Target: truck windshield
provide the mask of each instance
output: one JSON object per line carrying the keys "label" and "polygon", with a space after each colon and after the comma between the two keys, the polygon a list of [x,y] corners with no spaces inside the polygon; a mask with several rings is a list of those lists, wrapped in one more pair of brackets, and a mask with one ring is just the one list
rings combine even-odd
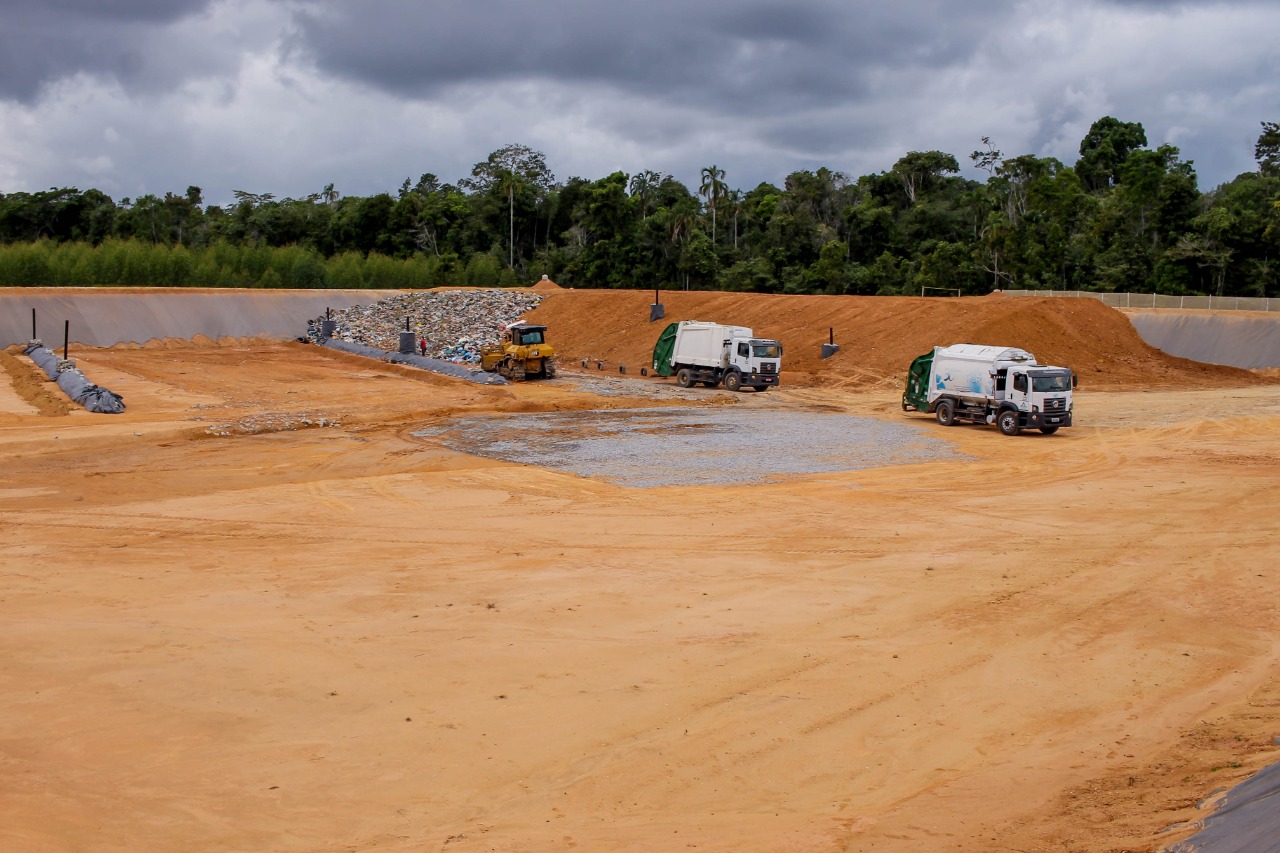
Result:
{"label": "truck windshield", "polygon": [[779,358],[781,354],[781,348],[779,344],[753,344],[753,356],[760,358]]}
{"label": "truck windshield", "polygon": [[1063,373],[1062,374],[1040,375],[1036,375],[1032,377],[1033,387],[1033,391],[1038,392],[1064,392],[1070,390],[1070,378],[1069,374]]}

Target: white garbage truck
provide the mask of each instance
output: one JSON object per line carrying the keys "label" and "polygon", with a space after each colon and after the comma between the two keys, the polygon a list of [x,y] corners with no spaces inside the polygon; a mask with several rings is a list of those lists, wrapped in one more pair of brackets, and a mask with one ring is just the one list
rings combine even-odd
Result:
{"label": "white garbage truck", "polygon": [[670,324],[663,332],[654,347],[652,369],[660,376],[675,376],[678,384],[686,388],[700,382],[708,387],[715,387],[722,382],[727,390],[736,391],[749,387],[761,392],[779,384],[781,366],[782,346],[778,341],[755,337],[752,328],[707,322],[687,320]]}
{"label": "white garbage truck", "polygon": [[1025,350],[1010,347],[958,344],[934,349],[912,361],[902,399],[902,409],[933,413],[940,424],[950,427],[960,421],[995,425],[1004,435],[1015,436],[1023,429],[1038,429],[1045,434],[1052,434],[1062,427],[1071,427],[1073,414],[1073,389],[1077,384],[1076,375],[1068,368],[1038,364],[1034,356]]}

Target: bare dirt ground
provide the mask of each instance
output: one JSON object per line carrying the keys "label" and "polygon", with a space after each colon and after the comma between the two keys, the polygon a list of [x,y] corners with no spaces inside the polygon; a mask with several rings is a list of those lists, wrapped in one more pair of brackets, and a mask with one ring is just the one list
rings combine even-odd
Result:
{"label": "bare dirt ground", "polygon": [[[129,410],[115,417],[48,408],[20,355],[0,365],[0,850],[38,851],[334,850],[1151,851],[1191,834],[1201,801],[1280,757],[1280,568],[1280,389],[1274,378],[1177,364],[1130,348],[1104,383],[1082,384],[1074,429],[1013,437],[902,414],[888,356],[875,375],[796,361],[791,384],[767,394],[665,393],[671,385],[572,370],[550,383],[488,388],[299,344],[186,345],[170,342],[141,348],[83,349],[75,355],[90,379],[124,395]],[[462,415],[692,404],[870,415],[913,424],[970,458],[805,476],[766,485],[633,488],[455,452],[411,432]],[[560,319],[568,355],[604,347]],[[1145,358],[1166,372],[1154,391],[1133,381]],[[536,315],[545,323],[560,309],[552,299]]]}

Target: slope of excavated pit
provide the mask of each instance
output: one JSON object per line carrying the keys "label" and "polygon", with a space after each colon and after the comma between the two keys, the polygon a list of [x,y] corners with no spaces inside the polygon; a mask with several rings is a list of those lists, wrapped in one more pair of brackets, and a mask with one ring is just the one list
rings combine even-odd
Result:
{"label": "slope of excavated pit", "polygon": [[[36,336],[52,348],[61,346],[65,332],[72,343],[103,347],[126,343],[142,344],[156,339],[231,338],[255,338],[287,339],[306,335],[308,321],[325,314],[326,309],[373,303],[392,294],[387,291],[313,290],[268,291],[235,289],[131,288],[0,288],[0,346],[23,343]],[[36,334],[32,335],[33,308],[35,313]]]}
{"label": "slope of excavated pit", "polygon": [[1280,313],[1218,312],[1187,312],[1157,309],[1126,309],[1125,313],[1141,336],[1147,343],[1173,355],[1197,361],[1248,369],[1280,368]]}

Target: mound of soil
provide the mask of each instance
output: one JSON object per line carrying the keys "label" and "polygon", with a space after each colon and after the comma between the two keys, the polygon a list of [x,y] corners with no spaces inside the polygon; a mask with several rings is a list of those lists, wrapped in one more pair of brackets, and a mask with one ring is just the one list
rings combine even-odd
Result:
{"label": "mound of soil", "polygon": [[[1040,363],[1073,367],[1085,387],[1099,389],[1230,387],[1268,382],[1265,376],[1236,368],[1195,362],[1171,356],[1145,343],[1124,314],[1095,300],[1075,298],[991,297],[955,298],[812,296],[679,291],[661,293],[666,317],[649,323],[650,291],[562,290],[549,293],[535,312],[536,322],[550,326],[549,337],[566,365],[583,359],[627,366],[630,374],[651,363],[653,344],[669,322],[692,319],[751,327],[758,336],[780,340],[784,346],[784,382],[795,385],[822,385],[846,388],[890,387],[899,384],[912,360],[935,346],[968,343],[1021,347],[1035,354]],[[832,333],[841,350],[828,360],[821,359],[821,348]]]}

